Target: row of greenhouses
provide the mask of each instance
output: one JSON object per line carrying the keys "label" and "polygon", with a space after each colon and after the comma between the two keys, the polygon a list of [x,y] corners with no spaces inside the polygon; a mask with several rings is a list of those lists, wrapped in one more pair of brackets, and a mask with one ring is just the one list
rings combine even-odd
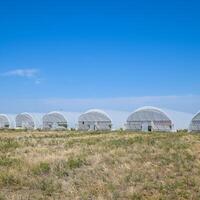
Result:
{"label": "row of greenhouses", "polygon": [[[0,114],[0,129],[23,129],[34,130],[38,129],[49,130],[65,130],[73,128],[80,131],[110,131],[114,129],[112,119],[107,113],[101,110],[93,109],[81,114],[73,115],[70,113],[58,111],[51,112],[46,114],[36,113],[21,113],[17,115],[4,114]],[[129,131],[135,131],[150,132],[154,131],[163,132],[170,132],[174,131],[174,126],[173,122],[167,114],[162,110],[158,108],[152,107],[143,107],[130,114],[124,123],[124,127],[120,127]],[[196,132],[200,131],[200,111],[193,118],[188,129],[190,131]],[[75,127],[72,127],[71,123],[72,121],[76,123]]]}

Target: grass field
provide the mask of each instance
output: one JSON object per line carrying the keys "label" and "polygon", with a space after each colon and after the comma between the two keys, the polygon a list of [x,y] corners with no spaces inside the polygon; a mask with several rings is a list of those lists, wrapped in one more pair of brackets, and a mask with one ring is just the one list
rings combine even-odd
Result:
{"label": "grass field", "polygon": [[196,134],[191,135],[182,133],[162,133],[158,134],[154,133],[150,134],[117,132],[109,133],[97,133],[47,132],[10,132],[0,132],[0,200],[24,200],[41,199],[55,200],[59,199],[63,200],[67,199],[74,200],[78,199],[83,200],[129,199],[138,200],[143,199],[200,199],[200,135]]}

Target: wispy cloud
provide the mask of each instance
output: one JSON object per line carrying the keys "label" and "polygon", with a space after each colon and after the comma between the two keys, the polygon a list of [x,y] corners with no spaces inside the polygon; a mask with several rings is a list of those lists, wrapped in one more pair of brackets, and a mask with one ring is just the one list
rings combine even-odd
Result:
{"label": "wispy cloud", "polygon": [[14,69],[16,70],[11,70],[3,73],[2,75],[5,76],[15,76],[29,78],[37,77],[39,73],[39,70],[37,69]]}
{"label": "wispy cloud", "polygon": [[41,84],[41,83],[43,79],[41,79],[40,75],[40,71],[38,69],[32,68],[28,68],[24,69],[16,69],[5,72],[1,74],[1,76],[8,77],[18,77],[23,78],[30,79],[37,85]]}
{"label": "wispy cloud", "polygon": [[43,102],[46,105],[55,109],[57,108],[55,107],[60,107],[66,110],[70,109],[81,110],[92,108],[99,108],[116,110],[133,111],[133,110],[143,106],[153,106],[186,112],[194,113],[200,110],[200,95],[184,95],[180,96],[154,96],[132,97],[110,98],[85,99],[72,99],[56,98],[44,99]]}
{"label": "wispy cloud", "polygon": [[185,95],[181,96],[160,96],[138,97],[111,98],[81,99],[55,98],[29,99],[25,99],[15,98],[15,104],[12,103],[13,99],[7,99],[2,96],[0,99],[1,108],[1,112],[21,112],[25,111],[34,112],[46,112],[54,110],[59,110],[75,112],[83,112],[89,109],[93,108],[97,108],[105,110],[115,110],[129,112],[129,113],[140,107],[147,106],[153,106],[166,109],[195,114],[196,112],[200,110],[200,95]]}

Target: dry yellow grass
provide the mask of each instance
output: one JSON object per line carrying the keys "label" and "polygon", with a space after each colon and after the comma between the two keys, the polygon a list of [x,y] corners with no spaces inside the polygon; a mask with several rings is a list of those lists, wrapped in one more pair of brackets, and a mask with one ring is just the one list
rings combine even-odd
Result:
{"label": "dry yellow grass", "polygon": [[180,133],[178,134],[170,133],[150,134],[117,132],[109,133],[95,133],[59,132],[0,132],[0,200],[22,200],[45,199],[50,200],[67,199],[79,200],[131,199],[135,200],[144,199],[200,199],[200,137],[198,134],[192,135]]}

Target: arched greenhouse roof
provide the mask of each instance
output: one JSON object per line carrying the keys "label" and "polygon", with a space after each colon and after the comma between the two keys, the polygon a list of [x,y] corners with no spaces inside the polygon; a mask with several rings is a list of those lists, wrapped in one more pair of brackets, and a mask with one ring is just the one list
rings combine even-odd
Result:
{"label": "arched greenhouse roof", "polygon": [[158,108],[154,107],[146,106],[147,107],[143,107],[138,109],[129,116],[127,120],[128,122],[135,121],[171,121],[167,114],[162,110]]}
{"label": "arched greenhouse roof", "polygon": [[63,117],[63,118],[67,123],[69,128],[76,128],[76,124],[79,116],[80,116],[80,113],[74,112],[70,112],[56,111],[52,111],[48,113],[43,116],[43,123],[46,117],[47,120],[48,118],[48,116],[52,115],[56,114],[54,115],[59,115]]}
{"label": "arched greenhouse roof", "polygon": [[8,121],[9,125],[9,128],[16,128],[16,120],[15,122],[16,115],[14,114],[0,114],[0,118],[4,118]]}
{"label": "arched greenhouse roof", "polygon": [[80,116],[78,121],[80,122],[81,121],[93,121],[97,122],[95,121],[102,122],[100,121],[105,122],[111,122],[111,120],[107,113],[101,110],[97,109],[93,109],[89,110],[81,115]]}
{"label": "arched greenhouse roof", "polygon": [[197,114],[196,113],[192,119],[192,121],[200,121],[200,110]]}
{"label": "arched greenhouse roof", "polygon": [[44,114],[42,113],[33,113],[23,112],[25,113],[21,113],[16,116],[16,121],[17,119],[17,118],[21,116],[21,117],[25,116],[32,120],[34,124],[34,128],[36,129],[41,128],[43,128],[43,118]]}
{"label": "arched greenhouse roof", "polygon": [[[43,120],[48,120],[49,117],[53,115],[56,115],[62,117],[63,121],[67,121],[66,122],[68,121],[68,114],[65,112],[57,111],[53,111],[48,113],[43,116]],[[61,119],[60,117],[59,120]]]}
{"label": "arched greenhouse roof", "polygon": [[200,111],[198,112],[196,113],[198,114],[195,114],[191,121],[189,125],[189,131],[200,131]]}

